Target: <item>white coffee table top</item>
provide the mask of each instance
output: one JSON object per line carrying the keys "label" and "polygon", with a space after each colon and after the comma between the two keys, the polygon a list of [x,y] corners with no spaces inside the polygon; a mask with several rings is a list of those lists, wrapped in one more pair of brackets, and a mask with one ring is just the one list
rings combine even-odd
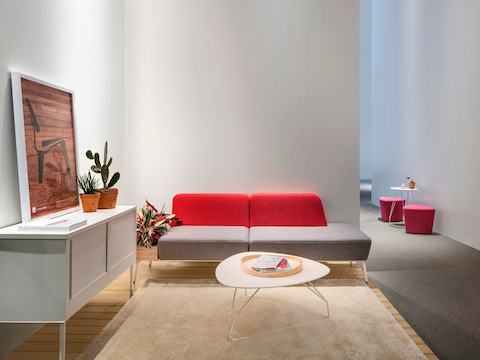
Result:
{"label": "white coffee table top", "polygon": [[260,277],[248,274],[241,269],[241,260],[244,256],[251,255],[271,254],[286,255],[286,254],[271,253],[265,252],[243,252],[232,256],[221,262],[217,267],[215,273],[217,279],[222,285],[237,288],[269,288],[291,286],[311,282],[327,275],[331,271],[328,267],[318,262],[303,258],[303,268],[301,272],[290,276],[282,277]]}

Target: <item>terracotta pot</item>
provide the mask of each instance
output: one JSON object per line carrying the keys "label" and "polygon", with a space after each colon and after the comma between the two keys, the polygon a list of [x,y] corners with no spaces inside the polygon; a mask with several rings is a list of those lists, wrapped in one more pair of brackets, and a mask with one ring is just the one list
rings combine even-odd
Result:
{"label": "terracotta pot", "polygon": [[136,258],[137,262],[142,261],[154,261],[158,260],[158,246],[156,245],[149,248],[141,246],[137,246]]}
{"label": "terracotta pot", "polygon": [[84,212],[96,212],[98,207],[100,196],[99,192],[94,194],[82,194],[80,195],[82,206]]}
{"label": "terracotta pot", "polygon": [[107,189],[103,189],[98,191],[99,195],[100,193],[100,198],[98,208],[101,209],[111,209],[116,207],[116,202],[118,195],[118,189],[116,188],[111,188]]}

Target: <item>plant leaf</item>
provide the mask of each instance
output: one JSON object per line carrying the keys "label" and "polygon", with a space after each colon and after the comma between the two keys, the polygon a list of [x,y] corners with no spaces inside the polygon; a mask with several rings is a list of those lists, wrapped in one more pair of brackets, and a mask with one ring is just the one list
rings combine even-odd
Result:
{"label": "plant leaf", "polygon": [[108,156],[108,142],[105,142],[104,151],[104,165],[106,165]]}
{"label": "plant leaf", "polygon": [[120,178],[120,173],[118,172],[116,172],[112,177],[109,183],[108,184],[107,188],[113,187],[118,181]]}
{"label": "plant leaf", "polygon": [[86,153],[86,157],[89,159],[93,160],[94,158],[93,154],[91,150],[88,150]]}
{"label": "plant leaf", "polygon": [[100,158],[98,153],[95,153],[94,157],[95,165],[99,168],[103,167],[102,166],[100,162]]}
{"label": "plant leaf", "polygon": [[98,179],[92,176],[90,172],[88,172],[88,174],[78,176],[77,179],[77,184],[80,189],[86,194],[94,194],[98,188]]}
{"label": "plant leaf", "polygon": [[109,176],[109,170],[107,166],[106,165],[102,165],[101,168],[101,174],[102,180],[104,184],[104,187],[107,188],[106,184],[107,184]]}

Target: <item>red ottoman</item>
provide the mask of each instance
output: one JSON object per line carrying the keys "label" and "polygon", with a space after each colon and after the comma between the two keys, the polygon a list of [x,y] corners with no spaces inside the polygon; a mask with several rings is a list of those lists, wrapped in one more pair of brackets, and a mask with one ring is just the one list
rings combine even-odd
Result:
{"label": "red ottoman", "polygon": [[[386,197],[380,197],[379,200],[380,200],[381,216],[382,220],[386,222],[392,221],[393,222],[398,222],[402,221],[403,217],[403,207],[405,202],[402,198]],[[391,219],[389,219],[392,206],[395,202],[395,205],[392,214]]]}
{"label": "red ottoman", "polygon": [[434,221],[435,209],[431,207],[422,205],[415,204],[405,205],[404,210],[406,229],[406,233],[421,234],[432,234],[433,225]]}

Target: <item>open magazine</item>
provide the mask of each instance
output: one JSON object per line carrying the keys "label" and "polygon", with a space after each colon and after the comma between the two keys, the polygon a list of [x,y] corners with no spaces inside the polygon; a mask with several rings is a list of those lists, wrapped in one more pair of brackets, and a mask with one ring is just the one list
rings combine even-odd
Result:
{"label": "open magazine", "polygon": [[290,270],[292,268],[287,258],[281,256],[275,255],[262,255],[250,266],[253,270],[261,272],[278,272]]}

